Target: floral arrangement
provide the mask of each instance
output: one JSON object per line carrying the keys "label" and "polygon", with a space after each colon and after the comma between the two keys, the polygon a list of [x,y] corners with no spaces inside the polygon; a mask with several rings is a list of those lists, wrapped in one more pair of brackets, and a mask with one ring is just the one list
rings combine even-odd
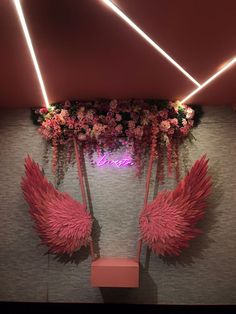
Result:
{"label": "floral arrangement", "polygon": [[158,168],[158,178],[162,183],[164,179],[164,160],[167,156],[168,174],[172,175],[174,168],[177,180],[179,177],[179,163],[178,152],[179,146],[187,137],[192,138],[191,131],[199,120],[193,106],[189,106],[182,104],[178,101],[173,102],[164,100],[114,100],[80,101],[68,101],[52,104],[49,109],[44,107],[35,111],[37,121],[40,125],[39,131],[42,135],[53,148],[53,168],[56,170],[58,163],[60,152],[63,151],[64,160],[66,155],[66,162],[70,163],[73,158],[73,137],[76,137],[84,152],[89,155],[92,164],[94,151],[100,156],[105,151],[113,151],[125,146],[130,153],[135,163],[138,175],[140,174],[143,167],[146,153],[151,150],[157,160]]}

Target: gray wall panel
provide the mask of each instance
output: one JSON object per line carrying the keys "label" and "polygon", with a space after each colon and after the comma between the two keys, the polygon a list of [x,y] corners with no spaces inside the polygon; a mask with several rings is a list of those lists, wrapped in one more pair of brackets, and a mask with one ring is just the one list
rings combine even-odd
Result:
{"label": "gray wall panel", "polygon": [[[214,183],[214,188],[204,220],[200,224],[204,231],[203,235],[192,241],[191,245],[179,258],[161,258],[153,255],[144,247],[142,253],[141,287],[137,289],[96,289],[90,287],[90,258],[86,249],[77,252],[72,258],[43,255],[47,249],[39,245],[39,239],[33,228],[20,187],[20,180],[24,172],[23,159],[27,152],[44,167],[46,173],[52,181],[51,164],[44,165],[43,160],[44,142],[30,120],[28,110],[2,111],[0,118],[0,182],[1,186],[0,200],[0,301],[99,302],[148,303],[173,304],[236,304],[236,209],[236,175],[236,143],[235,138],[236,132],[235,113],[229,108],[206,107],[202,124],[193,131],[197,141],[181,150],[182,175],[202,153],[206,153],[210,159],[210,170]],[[134,256],[138,235],[138,214],[143,205],[145,178],[136,179],[133,169],[111,169],[93,168],[86,159],[87,172],[94,214],[101,228],[99,243],[101,256]],[[74,197],[80,199],[80,195],[75,165],[68,170],[60,189],[69,192]],[[163,187],[159,187],[152,181],[150,200],[153,196],[154,190],[175,187],[173,180],[168,179]]]}

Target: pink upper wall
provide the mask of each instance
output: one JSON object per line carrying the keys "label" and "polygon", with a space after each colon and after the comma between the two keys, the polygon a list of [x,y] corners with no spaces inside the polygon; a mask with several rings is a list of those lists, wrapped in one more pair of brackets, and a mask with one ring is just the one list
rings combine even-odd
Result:
{"label": "pink upper wall", "polygon": [[[192,91],[196,86],[151,47],[99,0],[22,0],[22,5],[43,75],[50,102],[67,99],[80,98],[110,97],[127,98],[131,97],[138,98],[148,97],[176,99],[181,99]],[[235,25],[236,13],[236,0],[217,1],[206,0],[116,0],[114,2],[197,80],[202,82],[212,75],[222,64],[236,55]],[[34,70],[12,1],[6,0],[0,0],[0,40],[1,44],[0,55],[0,106],[19,107],[41,105],[43,101]],[[225,104],[230,105],[236,102],[236,64],[210,86],[193,98],[193,102],[209,105]]]}

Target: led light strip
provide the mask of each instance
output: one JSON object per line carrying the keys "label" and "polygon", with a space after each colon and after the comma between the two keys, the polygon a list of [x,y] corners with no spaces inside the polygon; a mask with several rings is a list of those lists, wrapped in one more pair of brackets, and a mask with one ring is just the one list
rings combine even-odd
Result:
{"label": "led light strip", "polygon": [[[173,59],[145,33],[117,7],[109,0],[101,0],[108,6],[127,23],[139,34],[150,44],[159,52],[170,62],[175,66],[187,77],[195,84],[199,87],[193,91],[187,96],[179,102],[182,104],[188,100],[209,84],[215,79],[219,76],[230,67],[236,63],[236,57],[234,58],[221,69],[203,83],[201,84],[198,82],[187,72]],[[31,38],[26,23],[21,5],[20,0],[13,0],[19,17],[24,34],[31,56],[39,82],[46,107],[50,107],[49,103],[44,83],[39,66],[33,46]]]}
{"label": "led light strip", "polygon": [[45,103],[46,107],[49,107],[49,103],[45,87],[41,73],[39,66],[34,49],[32,43],[32,42],[27,26],[22,9],[20,2],[20,0],[13,0],[19,17],[24,34],[26,40],[31,56],[35,69],[38,79],[43,96]]}
{"label": "led light strip", "polygon": [[107,5],[119,16],[128,24],[140,35],[159,52],[170,62],[175,66],[187,77],[195,84],[199,87],[193,91],[180,102],[180,103],[184,103],[185,102],[209,84],[215,79],[219,76],[236,62],[236,57],[232,60],[220,70],[217,72],[203,83],[201,84],[198,82],[187,72],[172,58],[144,32],[127,16],[115,5],[113,3],[111,0],[101,0]]}
{"label": "led light strip", "polygon": [[199,87],[202,85],[197,81],[182,67],[171,57],[157,44],[145,33],[127,16],[115,5],[109,0],[101,0],[108,6],[120,17],[128,24],[140,35],[152,46],[170,62],[177,68],[189,79],[197,86]]}
{"label": "led light strip", "polygon": [[187,96],[182,100],[180,102],[181,104],[186,102],[188,100],[209,84],[224,72],[229,68],[234,65],[236,61],[236,57],[235,57],[221,69],[208,79],[196,89],[193,91]]}

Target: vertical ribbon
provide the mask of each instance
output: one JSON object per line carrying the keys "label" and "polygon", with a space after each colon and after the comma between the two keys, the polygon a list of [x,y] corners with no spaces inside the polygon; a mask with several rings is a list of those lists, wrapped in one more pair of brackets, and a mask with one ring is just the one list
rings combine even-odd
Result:
{"label": "vertical ribbon", "polygon": [[[75,154],[77,165],[78,175],[80,183],[81,194],[82,194],[83,205],[87,208],[86,203],[86,196],[84,183],[83,179],[83,175],[82,170],[80,156],[80,151],[79,153],[77,142],[75,136],[73,139]],[[94,260],[96,259],[94,252],[93,245],[93,241],[91,238],[89,241],[90,251],[90,253],[93,261]]]}
{"label": "vertical ribbon", "polygon": [[152,148],[151,151],[150,155],[148,168],[146,181],[146,185],[144,201],[144,208],[146,208],[148,200],[150,186],[150,182],[152,169],[154,157],[154,152]]}
{"label": "vertical ribbon", "polygon": [[82,196],[83,203],[86,207],[86,197],[84,184],[83,179],[82,169],[81,165],[80,156],[77,144],[76,138],[74,137],[73,139],[75,154],[77,165],[78,175],[80,183],[80,187]]}
{"label": "vertical ribbon", "polygon": [[[152,146],[151,149],[150,155],[148,168],[147,172],[146,183],[145,189],[144,204],[144,208],[146,208],[148,201],[149,192],[150,186],[150,181],[151,177],[152,169],[154,158],[154,150]],[[138,244],[137,250],[136,261],[139,262],[142,248],[142,239],[139,239]]]}

